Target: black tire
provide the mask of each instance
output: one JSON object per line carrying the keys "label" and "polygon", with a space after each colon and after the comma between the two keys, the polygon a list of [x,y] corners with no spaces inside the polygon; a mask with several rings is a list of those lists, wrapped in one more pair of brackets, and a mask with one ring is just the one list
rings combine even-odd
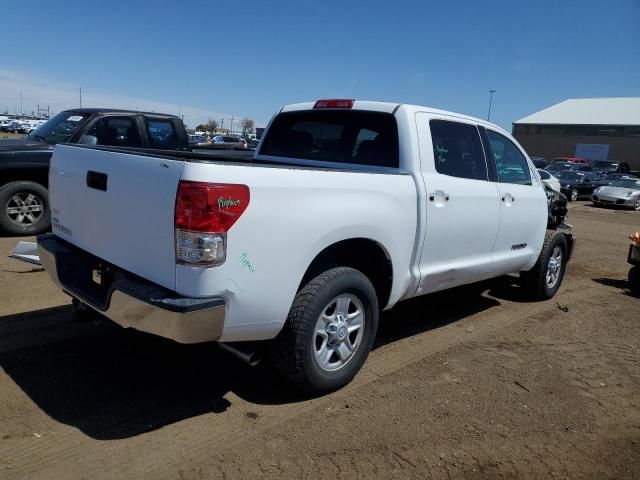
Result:
{"label": "black tire", "polygon": [[636,266],[632,266],[628,272],[628,276],[629,288],[632,294],[637,297],[640,297],[640,268]]}
{"label": "black tire", "polygon": [[[48,193],[45,187],[37,183],[29,181],[16,181],[3,185],[0,189],[0,229],[10,234],[24,236],[35,235],[44,232],[50,228],[51,218]],[[26,217],[21,224],[17,222],[19,218],[9,211],[17,206],[13,200],[17,195],[21,198],[28,198],[33,195],[32,202],[37,201],[41,208],[38,212],[29,212],[36,220],[32,222]],[[30,205],[34,206],[37,204],[33,203]]]}
{"label": "black tire", "polygon": [[[349,383],[363,365],[373,345],[377,330],[379,313],[376,292],[369,279],[359,271],[345,267],[337,267],[324,272],[311,280],[297,293],[283,329],[269,347],[269,356],[275,369],[285,380],[306,391],[315,394],[321,394],[336,390]],[[340,295],[355,296],[363,308],[364,316],[362,336],[352,355],[339,369],[330,372],[322,368],[316,359],[317,341],[316,325],[320,317]]]}
{"label": "black tire", "polygon": [[[567,242],[564,234],[553,231],[547,231],[542,249],[538,259],[534,267],[530,270],[526,272],[521,272],[520,277],[521,286],[525,291],[526,296],[533,300],[546,300],[552,298],[560,288],[566,268],[568,253]],[[556,272],[556,280],[551,286],[548,282],[547,273],[552,266],[550,264],[551,257],[558,247],[561,254],[559,269]]]}

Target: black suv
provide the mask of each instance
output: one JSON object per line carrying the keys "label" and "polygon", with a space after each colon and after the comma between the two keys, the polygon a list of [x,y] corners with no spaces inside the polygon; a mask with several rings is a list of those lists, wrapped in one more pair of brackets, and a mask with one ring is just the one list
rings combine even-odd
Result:
{"label": "black suv", "polygon": [[177,151],[189,151],[188,138],[183,123],[177,116],[153,113],[109,109],[85,108],[60,112],[23,139],[9,140],[0,140],[0,230],[17,235],[33,235],[47,230],[50,226],[51,215],[47,193],[49,161],[56,143],[68,143]]}

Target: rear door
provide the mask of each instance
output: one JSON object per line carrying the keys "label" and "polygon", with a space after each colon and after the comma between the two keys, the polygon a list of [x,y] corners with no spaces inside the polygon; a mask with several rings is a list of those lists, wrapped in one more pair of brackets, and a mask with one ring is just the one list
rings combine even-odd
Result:
{"label": "rear door", "polygon": [[532,266],[540,251],[546,230],[548,210],[546,195],[540,181],[530,165],[524,153],[513,141],[497,131],[486,129],[483,133],[485,141],[489,145],[496,171],[497,185],[500,196],[500,226],[493,253],[494,267],[497,273],[507,273],[516,272]]}
{"label": "rear door", "polygon": [[425,113],[418,113],[416,117],[422,172],[427,192],[426,209],[427,227],[420,259],[421,280],[418,293],[427,293],[481,280],[491,276],[491,256],[500,221],[500,208],[497,187],[489,178],[489,172],[478,128],[472,123],[447,117],[437,118]]}
{"label": "rear door", "polygon": [[174,212],[177,188],[184,162],[131,153],[123,153],[70,145],[57,145],[54,151],[50,169],[50,197],[53,231],[59,237],[109,262],[170,289],[175,289]]}

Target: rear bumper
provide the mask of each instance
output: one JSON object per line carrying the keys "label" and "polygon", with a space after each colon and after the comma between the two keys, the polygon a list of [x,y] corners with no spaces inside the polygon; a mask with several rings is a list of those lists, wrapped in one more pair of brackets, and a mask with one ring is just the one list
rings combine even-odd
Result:
{"label": "rear bumper", "polygon": [[[171,339],[181,343],[198,343],[217,340],[222,336],[226,314],[226,304],[224,299],[216,297],[203,299],[183,297],[110,264],[56,237],[52,234],[38,236],[38,251],[41,263],[57,286],[68,294],[91,307],[121,326],[132,328]],[[100,276],[100,284],[96,283],[92,278]]]}

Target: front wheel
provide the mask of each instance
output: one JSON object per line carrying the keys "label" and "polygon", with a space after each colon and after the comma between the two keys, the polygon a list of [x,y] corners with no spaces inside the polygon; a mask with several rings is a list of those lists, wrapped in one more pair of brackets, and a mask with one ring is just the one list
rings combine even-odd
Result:
{"label": "front wheel", "polygon": [[326,393],[337,389],[349,383],[363,365],[373,345],[377,329],[379,312],[376,292],[369,279],[359,271],[345,266],[326,271],[313,279],[299,291],[295,298],[283,330],[270,345],[269,355],[276,370],[288,381],[306,391],[318,394]]}
{"label": "front wheel", "polygon": [[30,181],[15,181],[0,187],[0,229],[14,235],[34,235],[49,229],[51,217],[49,208],[48,193],[44,186]]}
{"label": "front wheel", "polygon": [[548,231],[540,254],[536,263],[532,269],[526,272],[520,273],[521,286],[525,291],[527,296],[534,300],[546,300],[552,298],[558,290],[562,282],[566,267],[566,263],[568,259],[568,249],[566,240],[564,234],[553,231]]}
{"label": "front wheel", "polygon": [[639,211],[640,211],[640,196],[635,203],[634,206],[634,210]]}
{"label": "front wheel", "polygon": [[573,201],[577,201],[578,199],[579,194],[577,189],[572,189],[570,193],[570,200]]}

